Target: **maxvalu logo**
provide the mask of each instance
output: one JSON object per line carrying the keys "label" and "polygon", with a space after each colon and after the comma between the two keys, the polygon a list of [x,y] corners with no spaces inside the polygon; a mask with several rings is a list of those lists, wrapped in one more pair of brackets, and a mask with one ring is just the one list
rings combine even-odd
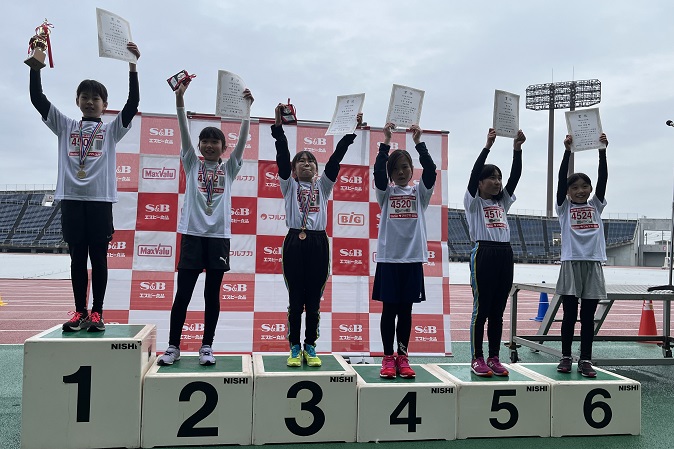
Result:
{"label": "maxvalu logo", "polygon": [[170,168],[163,167],[161,168],[143,168],[142,173],[142,178],[145,179],[170,180],[176,179],[177,170]]}
{"label": "maxvalu logo", "polygon": [[138,245],[138,256],[159,257],[171,257],[173,253],[173,247],[169,245],[156,244],[158,245]]}

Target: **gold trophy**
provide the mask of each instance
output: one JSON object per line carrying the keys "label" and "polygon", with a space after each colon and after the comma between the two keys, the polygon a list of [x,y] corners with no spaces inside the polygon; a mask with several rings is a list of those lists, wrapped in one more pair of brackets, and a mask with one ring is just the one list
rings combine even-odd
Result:
{"label": "gold trophy", "polygon": [[53,25],[49,23],[46,18],[43,23],[35,29],[35,34],[29,41],[28,57],[24,62],[34,70],[40,70],[46,66],[45,61],[48,53],[49,56],[50,66],[53,69],[53,63],[51,53],[49,34]]}

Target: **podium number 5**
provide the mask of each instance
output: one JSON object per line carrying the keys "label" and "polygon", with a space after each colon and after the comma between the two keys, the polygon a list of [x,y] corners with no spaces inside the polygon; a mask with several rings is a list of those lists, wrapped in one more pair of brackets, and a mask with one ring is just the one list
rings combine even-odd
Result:
{"label": "podium number 5", "polygon": [[66,384],[77,384],[76,418],[76,422],[90,422],[91,386],[91,366],[80,366],[78,370],[74,373],[63,377],[63,382]]}

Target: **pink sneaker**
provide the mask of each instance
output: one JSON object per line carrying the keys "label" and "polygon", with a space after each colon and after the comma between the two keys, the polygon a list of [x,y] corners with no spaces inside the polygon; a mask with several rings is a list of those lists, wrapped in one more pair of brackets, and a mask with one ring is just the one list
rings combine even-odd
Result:
{"label": "pink sneaker", "polygon": [[393,355],[389,355],[384,357],[382,361],[382,367],[380,371],[380,377],[385,378],[396,378],[396,363],[395,359]]}
{"label": "pink sneaker", "polygon": [[493,374],[497,376],[509,376],[509,371],[500,363],[499,358],[496,356],[488,358],[486,363],[488,367],[492,370]]}
{"label": "pink sneaker", "polygon": [[414,370],[410,367],[407,355],[399,355],[396,359],[395,363],[397,372],[401,377],[406,378],[414,378],[415,374]]}
{"label": "pink sneaker", "polygon": [[472,372],[478,376],[486,377],[490,377],[494,374],[485,362],[483,357],[479,357],[472,360],[471,365]]}

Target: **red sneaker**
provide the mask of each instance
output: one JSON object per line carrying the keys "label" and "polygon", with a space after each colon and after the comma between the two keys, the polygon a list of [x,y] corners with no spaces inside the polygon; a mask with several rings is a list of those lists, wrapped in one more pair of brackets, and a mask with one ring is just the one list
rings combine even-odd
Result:
{"label": "red sneaker", "polygon": [[393,355],[389,355],[384,357],[382,361],[382,367],[380,371],[380,377],[385,378],[396,378],[396,363],[395,359]]}
{"label": "red sneaker", "polygon": [[397,372],[400,377],[407,378],[414,378],[415,374],[414,370],[410,367],[407,355],[400,355],[396,358],[395,363]]}

